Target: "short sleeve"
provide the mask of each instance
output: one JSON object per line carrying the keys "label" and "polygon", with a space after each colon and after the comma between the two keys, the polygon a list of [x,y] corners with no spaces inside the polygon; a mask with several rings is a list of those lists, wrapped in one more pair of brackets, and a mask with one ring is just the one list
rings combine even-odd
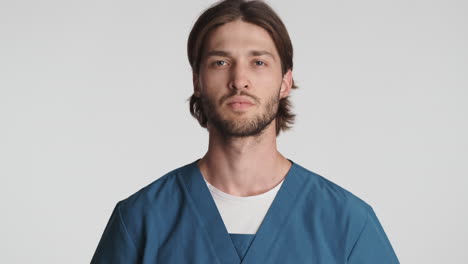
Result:
{"label": "short sleeve", "polygon": [[363,228],[348,257],[348,264],[373,264],[377,263],[382,264],[399,264],[399,261],[384,231],[373,210],[369,207],[366,223]]}
{"label": "short sleeve", "polygon": [[114,209],[101,238],[97,248],[91,261],[91,264],[118,264],[122,263],[129,264],[138,262],[138,256],[135,244],[132,240],[123,221],[120,210],[119,202]]}

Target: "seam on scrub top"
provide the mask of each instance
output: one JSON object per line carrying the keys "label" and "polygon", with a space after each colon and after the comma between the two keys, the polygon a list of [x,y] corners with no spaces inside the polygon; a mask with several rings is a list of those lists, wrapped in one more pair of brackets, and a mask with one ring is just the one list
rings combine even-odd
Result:
{"label": "seam on scrub top", "polygon": [[133,246],[136,250],[137,246],[136,248],[136,243],[132,238],[130,235],[130,234],[127,229],[120,210],[120,203],[117,208],[118,210],[119,220],[120,218],[121,223],[126,234],[129,238],[132,243]]}
{"label": "seam on scrub top", "polygon": [[364,230],[367,226],[369,219],[369,213],[366,209],[366,216],[365,225],[364,223],[363,227],[359,233],[359,234],[350,251],[350,252],[347,257],[347,261],[349,261],[349,259],[353,252],[355,247],[360,239],[361,236],[364,231]]}

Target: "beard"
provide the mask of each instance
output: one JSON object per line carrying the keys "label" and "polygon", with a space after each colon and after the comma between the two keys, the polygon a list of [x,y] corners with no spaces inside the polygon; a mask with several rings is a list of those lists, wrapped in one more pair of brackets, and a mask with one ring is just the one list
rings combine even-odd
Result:
{"label": "beard", "polygon": [[[261,112],[250,118],[229,119],[222,116],[214,100],[205,95],[200,96],[201,106],[207,118],[208,123],[212,124],[214,128],[218,130],[221,135],[225,138],[240,138],[245,137],[258,136],[262,134],[268,125],[277,117],[279,104],[279,93],[269,98],[264,105]],[[234,91],[222,97],[219,101],[220,106],[223,102],[233,96],[238,95],[247,96],[251,98],[259,105],[261,105],[258,98],[243,91],[239,92]]]}

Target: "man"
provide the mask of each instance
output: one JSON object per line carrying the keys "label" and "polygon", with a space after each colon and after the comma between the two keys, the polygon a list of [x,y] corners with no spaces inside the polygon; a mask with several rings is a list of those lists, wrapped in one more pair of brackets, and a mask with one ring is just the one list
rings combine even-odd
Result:
{"label": "man", "polygon": [[128,198],[118,203],[109,221],[91,263],[312,263],[394,264],[399,262],[375,214],[369,205],[340,187],[286,158],[277,150],[276,138],[280,131],[287,129],[294,121],[288,97],[294,85],[292,74],[292,45],[286,29],[278,16],[267,4],[257,1],[227,0],[218,3],[204,12],[195,23],[188,40],[188,56],[193,72],[194,93],[190,100],[190,112],[209,133],[209,148],[203,158],[170,172]]}

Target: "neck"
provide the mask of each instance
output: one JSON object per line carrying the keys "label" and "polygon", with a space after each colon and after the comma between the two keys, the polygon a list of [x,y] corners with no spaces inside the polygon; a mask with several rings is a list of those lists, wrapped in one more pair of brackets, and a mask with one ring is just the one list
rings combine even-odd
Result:
{"label": "neck", "polygon": [[273,188],[283,180],[289,170],[291,163],[277,150],[275,126],[273,121],[263,132],[261,135],[252,137],[232,138],[227,139],[222,137],[215,129],[209,127],[210,134],[208,151],[205,155],[199,162],[200,169],[205,179],[212,185],[224,192],[238,196],[250,196],[263,193]]}

